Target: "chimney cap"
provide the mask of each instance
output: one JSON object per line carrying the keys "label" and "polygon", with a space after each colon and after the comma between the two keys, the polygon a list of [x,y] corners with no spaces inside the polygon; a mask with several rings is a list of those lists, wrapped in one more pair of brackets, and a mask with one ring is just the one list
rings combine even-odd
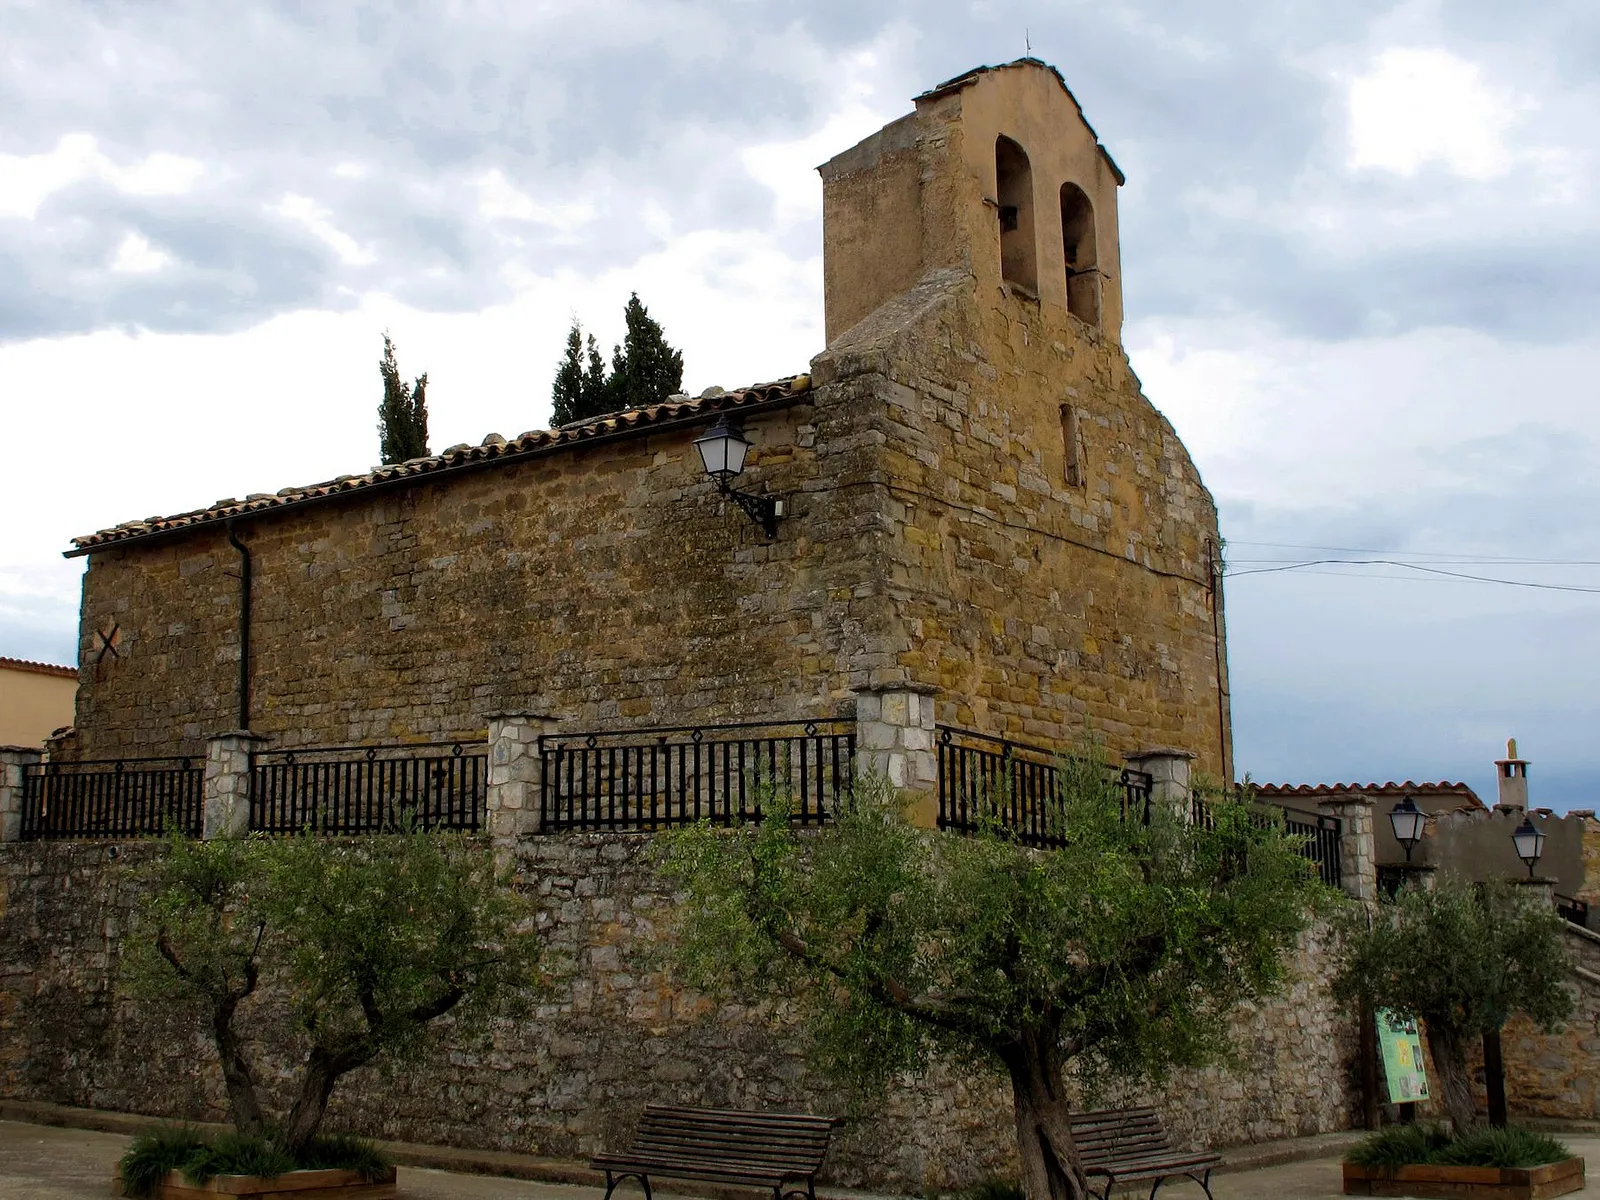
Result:
{"label": "chimney cap", "polygon": [[1516,737],[1507,738],[1506,755],[1505,759],[1495,760],[1497,766],[1504,766],[1508,764],[1526,765],[1528,760],[1519,757]]}

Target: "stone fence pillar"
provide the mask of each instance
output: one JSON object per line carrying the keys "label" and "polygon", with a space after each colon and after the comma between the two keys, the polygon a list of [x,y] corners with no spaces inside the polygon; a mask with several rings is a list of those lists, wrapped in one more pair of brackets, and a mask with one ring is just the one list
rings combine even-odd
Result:
{"label": "stone fence pillar", "polygon": [[1554,908],[1556,903],[1555,890],[1559,881],[1553,878],[1536,876],[1531,878],[1517,878],[1512,882],[1520,894],[1541,905]]}
{"label": "stone fence pillar", "polygon": [[207,739],[203,783],[203,839],[210,840],[243,836],[249,832],[249,810],[251,757],[256,744],[266,739],[249,731],[240,730],[220,733]]}
{"label": "stone fence pillar", "polygon": [[539,749],[539,738],[556,732],[557,722],[551,717],[519,712],[489,714],[488,736],[487,830],[496,841],[509,842],[541,831],[542,760]]}
{"label": "stone fence pillar", "polygon": [[1191,787],[1191,764],[1196,755],[1189,751],[1167,748],[1153,748],[1125,756],[1128,768],[1149,774],[1152,778],[1151,800],[1153,809],[1165,809],[1185,823],[1194,820]]}
{"label": "stone fence pillar", "polygon": [[899,685],[891,687],[857,689],[856,722],[857,769],[864,774],[870,772],[881,775],[905,795],[907,817],[913,824],[926,828],[937,828],[937,768],[935,744],[935,688],[913,685]]}
{"label": "stone fence pillar", "polygon": [[1373,799],[1367,795],[1355,793],[1319,801],[1319,808],[1342,821],[1340,870],[1342,887],[1352,898],[1369,903],[1376,903],[1378,891]]}
{"label": "stone fence pillar", "polygon": [[25,767],[39,763],[43,752],[37,748],[17,746],[0,746],[0,842],[12,842],[20,840],[22,824],[22,805]]}

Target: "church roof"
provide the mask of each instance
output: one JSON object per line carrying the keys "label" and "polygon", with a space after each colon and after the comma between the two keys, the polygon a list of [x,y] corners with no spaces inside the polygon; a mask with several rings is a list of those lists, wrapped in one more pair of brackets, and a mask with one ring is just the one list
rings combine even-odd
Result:
{"label": "church roof", "polygon": [[264,515],[368,491],[411,484],[423,479],[501,465],[588,444],[617,439],[700,421],[707,415],[726,411],[757,412],[789,405],[810,390],[810,376],[798,375],[773,382],[608,414],[547,430],[532,430],[510,440],[491,433],[479,445],[458,444],[439,454],[376,468],[364,474],[340,476],[326,482],[218,501],[209,506],[176,515],[145,518],[75,538],[65,557],[79,557],[110,547],[186,532],[198,527]]}

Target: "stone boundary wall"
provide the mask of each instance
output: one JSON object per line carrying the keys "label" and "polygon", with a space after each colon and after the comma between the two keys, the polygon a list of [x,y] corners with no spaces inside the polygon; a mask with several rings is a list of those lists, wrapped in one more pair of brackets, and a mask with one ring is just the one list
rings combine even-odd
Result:
{"label": "stone boundary wall", "polygon": [[[685,991],[667,976],[657,950],[672,898],[651,868],[651,838],[623,835],[569,834],[524,840],[516,847],[517,885],[539,899],[539,925],[572,971],[525,1019],[499,1023],[486,1045],[444,1042],[425,1061],[391,1073],[369,1068],[345,1078],[334,1098],[329,1124],[381,1138],[578,1158],[626,1138],[645,1102],[844,1112],[844,1101],[808,1073],[792,1011],[781,996],[753,1009]],[[220,1075],[202,1027],[185,1011],[124,1001],[114,993],[118,941],[137,903],[137,884],[129,870],[163,850],[153,844],[25,843],[0,847],[0,1096],[195,1120],[226,1119]],[[1145,1099],[1161,1108],[1180,1143],[1219,1146],[1346,1129],[1358,1112],[1355,1022],[1325,994],[1329,952],[1320,932],[1305,937],[1295,957],[1296,979],[1287,995],[1241,1018],[1237,1065],[1181,1075],[1152,1095],[1105,1097],[1106,1101]],[[999,1074],[942,1066],[925,1077],[901,1079],[882,1103],[849,1122],[828,1162],[829,1183],[902,1192],[945,1191],[989,1174],[1015,1171],[1009,1089]],[[263,1081],[282,1093],[291,1074],[252,1047]],[[248,1005],[282,1009],[271,988]]]}
{"label": "stone boundary wall", "polygon": [[[1568,948],[1579,971],[1572,980],[1575,1004],[1572,1016],[1560,1028],[1544,1034],[1524,1017],[1514,1017],[1502,1031],[1502,1054],[1506,1079],[1507,1107],[1511,1117],[1530,1116],[1571,1120],[1600,1120],[1600,935],[1569,926]],[[1479,1106],[1487,1113],[1487,1099],[1483,1087],[1481,1048],[1476,1047],[1469,1064],[1480,1087]]]}

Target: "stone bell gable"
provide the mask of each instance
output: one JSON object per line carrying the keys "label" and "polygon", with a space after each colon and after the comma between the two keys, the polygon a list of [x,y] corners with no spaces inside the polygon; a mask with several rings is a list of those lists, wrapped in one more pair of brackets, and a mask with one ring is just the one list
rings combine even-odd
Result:
{"label": "stone bell gable", "polygon": [[1190,751],[1200,770],[1225,777],[1231,770],[1231,730],[1215,504],[1170,423],[1147,401],[1119,343],[1122,303],[1116,200],[1122,177],[1057,72],[1033,59],[966,73],[915,98],[916,109],[822,166],[828,350],[811,364],[819,386],[852,389],[880,417],[889,589],[906,675],[944,696],[941,721],[1059,743],[1093,729],[1121,752],[1156,745]]}
{"label": "stone bell gable", "polygon": [[1003,66],[969,71],[916,97],[914,111],[823,164],[826,328],[829,342],[935,269],[953,268],[973,276],[979,296],[994,298],[1005,292],[1034,300],[1044,309],[1070,314],[1118,342],[1123,313],[1116,199],[1124,177],[1102,145],[1058,72],[1035,59],[1023,59]]}
{"label": "stone bell gable", "polygon": [[[277,747],[481,738],[489,713],[536,712],[568,728],[613,729],[848,716],[863,689],[908,688],[931,698],[940,723],[1056,746],[1093,729],[1119,755],[1172,747],[1219,776],[1231,767],[1215,507],[1171,427],[1144,399],[1117,340],[1121,309],[1115,202],[1120,177],[1053,69],[1026,61],[970,73],[917,98],[914,112],[823,167],[829,344],[804,375],[522,434],[331,481],[126,524],[78,539],[73,554],[86,555],[76,742],[57,747],[63,756],[199,753],[208,734],[245,727]],[[738,487],[784,504],[771,538],[706,477],[693,442],[720,418],[737,424],[752,447]]]}

